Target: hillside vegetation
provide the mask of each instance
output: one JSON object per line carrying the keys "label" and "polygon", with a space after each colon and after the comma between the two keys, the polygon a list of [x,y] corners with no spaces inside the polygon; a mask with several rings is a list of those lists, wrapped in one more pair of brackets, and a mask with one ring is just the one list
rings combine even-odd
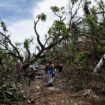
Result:
{"label": "hillside vegetation", "polygon": [[[22,105],[26,105],[30,104],[37,105],[92,105],[104,105],[105,99],[105,77],[104,79],[105,73],[105,54],[105,4],[104,0],[95,0],[96,5],[91,4],[91,0],[69,0],[67,7],[61,7],[53,6],[50,8],[56,19],[48,30],[47,34],[45,36],[45,40],[43,44],[39,37],[42,36],[38,33],[37,26],[40,21],[46,21],[47,16],[43,13],[37,15],[34,22],[34,30],[36,39],[33,39],[32,37],[25,39],[23,43],[17,42],[14,44],[10,37],[11,37],[9,32],[4,21],[0,21],[0,104]],[[62,74],[56,73],[56,79],[53,87],[45,87],[44,74],[44,70],[46,63],[50,58],[54,64],[63,64],[63,70]],[[31,45],[34,45],[36,50],[35,52],[30,51]],[[38,41],[37,42],[37,46],[33,44],[34,40]],[[38,63],[38,67],[34,66]]]}

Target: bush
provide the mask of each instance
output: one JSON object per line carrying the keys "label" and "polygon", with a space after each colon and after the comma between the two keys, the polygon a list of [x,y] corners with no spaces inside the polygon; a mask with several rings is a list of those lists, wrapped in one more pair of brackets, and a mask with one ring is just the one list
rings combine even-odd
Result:
{"label": "bush", "polygon": [[0,87],[0,101],[3,102],[7,102],[20,101],[26,99],[22,93],[21,94],[20,90],[13,86],[10,86],[6,85],[8,86],[4,85]]}
{"label": "bush", "polygon": [[78,63],[83,63],[86,59],[87,57],[88,59],[89,53],[88,51],[82,51],[84,52],[80,52],[76,57],[75,61]]}

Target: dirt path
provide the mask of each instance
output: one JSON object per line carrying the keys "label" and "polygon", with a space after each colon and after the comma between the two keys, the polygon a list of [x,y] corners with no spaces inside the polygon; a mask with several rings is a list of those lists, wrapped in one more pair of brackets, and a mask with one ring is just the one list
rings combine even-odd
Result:
{"label": "dirt path", "polygon": [[105,105],[105,98],[97,99],[93,97],[91,97],[85,96],[87,97],[82,96],[72,97],[73,95],[74,94],[70,93],[70,91],[63,90],[61,86],[62,86],[62,79],[58,77],[57,77],[55,82],[54,85],[55,86],[50,87],[46,86],[46,82],[44,81],[43,72],[42,75],[31,83],[31,86],[25,86],[21,87],[23,88],[23,93],[25,93],[27,95],[28,99],[26,101],[14,104],[15,105]]}

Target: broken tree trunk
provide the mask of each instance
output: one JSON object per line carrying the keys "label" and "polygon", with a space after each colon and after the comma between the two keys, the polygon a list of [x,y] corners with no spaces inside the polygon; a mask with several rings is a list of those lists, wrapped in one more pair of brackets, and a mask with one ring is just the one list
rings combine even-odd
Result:
{"label": "broken tree trunk", "polygon": [[101,68],[104,63],[105,58],[105,54],[104,54],[97,65],[94,70],[95,73]]}

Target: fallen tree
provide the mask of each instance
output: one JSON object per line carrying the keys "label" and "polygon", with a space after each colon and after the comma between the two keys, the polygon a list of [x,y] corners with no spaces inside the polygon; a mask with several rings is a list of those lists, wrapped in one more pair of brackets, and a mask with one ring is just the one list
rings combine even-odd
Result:
{"label": "fallen tree", "polygon": [[104,54],[96,66],[94,70],[95,73],[101,68],[104,63],[105,58],[105,54]]}

